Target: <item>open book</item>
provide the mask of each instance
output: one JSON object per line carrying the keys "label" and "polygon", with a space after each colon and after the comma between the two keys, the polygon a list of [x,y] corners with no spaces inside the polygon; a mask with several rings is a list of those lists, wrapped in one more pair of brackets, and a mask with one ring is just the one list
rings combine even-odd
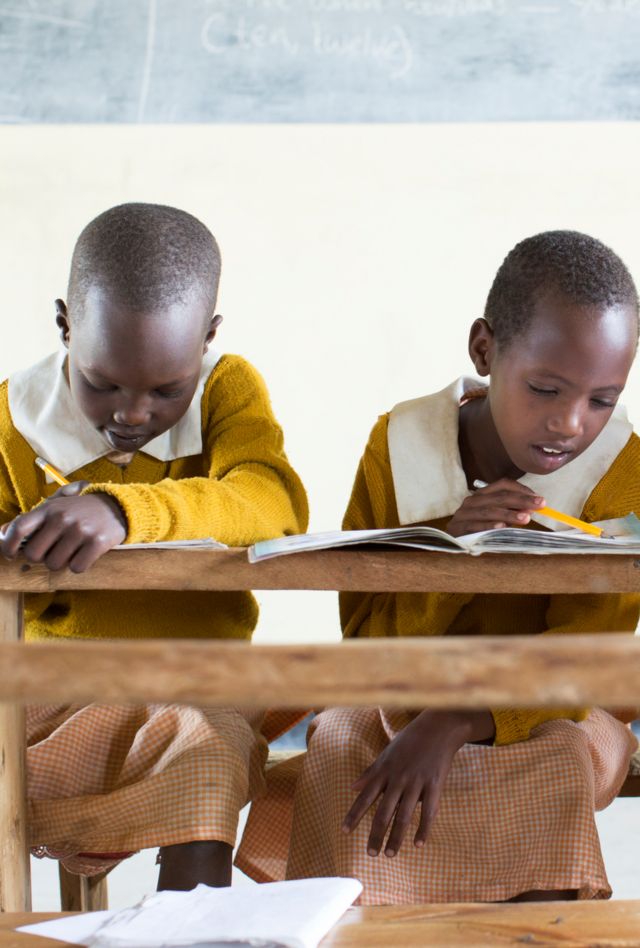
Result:
{"label": "open book", "polygon": [[501,528],[455,537],[439,529],[423,526],[411,526],[387,529],[373,529],[350,531],[339,531],[289,536],[257,543],[249,549],[249,560],[253,563],[275,556],[292,553],[352,546],[391,546],[476,555],[484,553],[523,553],[536,554],[559,553],[601,553],[640,554],[640,521],[633,513],[623,518],[597,522],[606,534],[598,537],[573,529],[555,532],[521,528]]}

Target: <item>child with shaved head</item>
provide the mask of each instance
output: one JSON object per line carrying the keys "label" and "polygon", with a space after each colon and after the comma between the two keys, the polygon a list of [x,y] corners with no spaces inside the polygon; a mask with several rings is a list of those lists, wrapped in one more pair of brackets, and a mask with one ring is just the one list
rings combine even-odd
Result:
{"label": "child with shaved head", "polygon": [[[253,805],[237,864],[261,881],[283,877],[353,875],[363,883],[362,904],[605,898],[610,893],[593,814],[617,796],[637,743],[629,729],[612,714],[600,708],[512,708],[445,709],[425,708],[327,708],[312,721],[306,753],[269,771],[270,792]],[[527,527],[546,504],[592,523],[640,511],[640,444],[619,401],[637,350],[639,325],[637,287],[622,260],[608,247],[591,236],[571,231],[547,231],[522,240],[507,256],[495,276],[482,317],[472,321],[468,349],[477,377],[461,377],[442,390],[403,402],[377,419],[364,450],[342,526],[349,530],[425,523],[458,536],[499,527]],[[638,624],[640,595],[590,594],[577,587],[579,595],[343,592],[339,600],[345,638],[453,635],[474,636],[481,657],[483,636],[633,632]]]}
{"label": "child with shaved head", "polygon": [[[81,234],[73,254],[67,301],[56,300],[56,318],[64,348],[32,367],[11,376],[0,389],[0,522],[5,524],[0,553],[13,559],[21,548],[28,561],[82,572],[117,544],[212,537],[231,546],[307,529],[305,489],[288,462],[264,383],[255,369],[239,356],[218,354],[212,347],[222,316],[214,315],[221,261],[216,240],[203,224],[182,210],[156,205],[127,203],[100,214]],[[160,846],[159,889],[230,884],[231,858],[239,809],[262,789],[266,744],[259,731],[259,716],[232,709],[197,709],[173,706],[109,707],[94,705],[31,708],[27,711],[30,844],[42,854],[58,856],[71,871],[92,874],[140,848]],[[29,640],[125,638],[249,638],[257,620],[257,604],[249,592],[104,591],[36,593],[26,597],[26,636]],[[42,455],[73,482],[57,491],[34,462]]]}

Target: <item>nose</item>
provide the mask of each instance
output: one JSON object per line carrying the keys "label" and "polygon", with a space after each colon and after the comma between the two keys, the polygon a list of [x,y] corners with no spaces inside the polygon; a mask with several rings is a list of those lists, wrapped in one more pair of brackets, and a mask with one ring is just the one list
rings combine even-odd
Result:
{"label": "nose", "polygon": [[554,413],[547,419],[547,429],[551,433],[565,439],[574,438],[580,435],[583,431],[584,423],[582,407],[577,403],[570,403],[563,406],[555,406]]}
{"label": "nose", "polygon": [[139,396],[137,397],[132,397],[120,403],[114,411],[113,416],[115,423],[124,427],[139,428],[147,425],[151,417],[151,409],[149,399],[145,396]]}

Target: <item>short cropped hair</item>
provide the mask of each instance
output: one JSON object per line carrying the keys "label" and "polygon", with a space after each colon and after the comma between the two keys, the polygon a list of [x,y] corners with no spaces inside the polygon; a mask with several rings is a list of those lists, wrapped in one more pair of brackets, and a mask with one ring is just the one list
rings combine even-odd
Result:
{"label": "short cropped hair", "polygon": [[135,312],[153,312],[177,303],[185,303],[196,294],[214,311],[221,267],[220,253],[216,240],[206,226],[189,213],[170,206],[140,203],[129,203],[116,206],[102,213],[87,225],[79,236],[73,253],[68,289],[69,313],[81,315],[88,290],[96,286],[113,295],[117,302]]}
{"label": "short cropped hair", "polygon": [[638,294],[633,280],[623,261],[608,247],[594,238],[576,231],[558,230],[544,232],[521,241],[509,253],[498,270],[487,299],[484,316],[491,329],[498,344],[507,345],[517,336],[525,333],[533,314],[534,306],[544,293],[558,291],[577,304],[610,307],[618,305],[630,305],[638,315]]}

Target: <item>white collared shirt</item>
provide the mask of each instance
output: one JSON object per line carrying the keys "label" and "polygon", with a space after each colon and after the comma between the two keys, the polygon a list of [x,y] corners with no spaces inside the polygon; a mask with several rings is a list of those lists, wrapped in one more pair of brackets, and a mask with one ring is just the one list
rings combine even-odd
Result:
{"label": "white collared shirt", "polygon": [[[476,378],[461,377],[440,392],[397,404],[390,414],[388,429],[388,443],[395,494],[400,524],[415,523],[452,515],[470,493],[460,457],[458,442],[460,402],[466,392],[484,386],[482,382]],[[633,431],[624,407],[618,404],[601,433],[583,453],[559,469],[546,475],[525,474],[519,481],[544,497],[547,505],[578,518],[589,496],[628,441]],[[552,529],[567,529],[564,525],[537,515],[533,518]]]}
{"label": "white collared shirt", "polygon": [[[84,416],[73,399],[64,370],[66,350],[62,349],[30,367],[15,373],[8,379],[8,398],[13,424],[36,453],[67,475],[102,457],[113,453],[113,449]],[[222,355],[210,350],[204,356],[198,385],[188,409],[175,425],[145,445],[140,452],[162,461],[169,461],[202,453],[201,402],[206,383]]]}

